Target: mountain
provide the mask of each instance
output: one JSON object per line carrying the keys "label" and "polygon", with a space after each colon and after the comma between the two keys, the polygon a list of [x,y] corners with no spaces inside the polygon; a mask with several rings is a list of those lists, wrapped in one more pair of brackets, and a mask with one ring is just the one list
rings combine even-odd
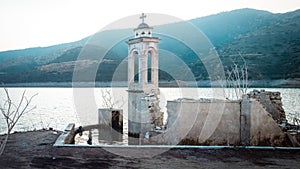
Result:
{"label": "mountain", "polygon": [[45,65],[57,58],[62,56],[68,51],[84,45],[88,38],[84,38],[84,39],[70,43],[61,44],[47,47],[38,47],[19,50],[15,50],[0,52],[0,83],[4,84],[11,83],[21,83],[36,82],[59,81],[61,77],[51,74],[45,73],[39,70],[40,66]]}
{"label": "mountain", "polygon": [[254,30],[236,37],[236,38],[229,43],[223,46],[219,49],[219,54],[225,58],[229,56],[237,53],[237,51],[244,53],[244,58],[251,69],[250,75],[254,79],[295,79],[300,77],[300,35],[299,37],[300,29],[300,10],[284,14],[279,14],[275,15],[270,24],[265,25],[256,30]]}
{"label": "mountain", "polygon": [[[274,86],[272,81],[284,81],[276,84],[280,86],[287,86],[286,82],[293,81],[293,86],[300,86],[300,14],[300,10],[282,14],[275,14],[265,11],[250,9],[241,9],[232,11],[194,19],[188,21],[205,34],[217,51],[224,67],[225,71],[230,69],[233,64],[243,65],[244,61],[247,65],[249,79],[255,81],[271,81],[267,84],[262,83],[257,86],[265,85]],[[0,83],[6,84],[11,83],[52,82],[71,82],[73,77],[73,71],[76,64],[81,66],[79,68],[89,73],[92,65],[98,67],[95,79],[101,82],[109,82],[115,77],[114,72],[118,71],[118,80],[122,80],[126,81],[127,77],[126,67],[127,47],[126,41],[132,37],[125,37],[106,51],[106,43],[115,38],[133,34],[131,29],[125,29],[123,30],[111,30],[100,32],[93,36],[74,42],[47,47],[42,47],[19,50],[0,52]],[[183,72],[189,69],[197,81],[202,81],[209,80],[209,76],[202,62],[195,53],[184,41],[162,34],[154,34],[162,40],[159,45],[160,51],[160,80],[166,81],[179,80],[188,81],[187,77]],[[161,30],[170,31],[180,34],[187,34],[190,32],[184,32],[177,23],[164,25],[154,27],[154,30]],[[99,52],[107,52],[100,65],[97,61]],[[87,57],[81,57],[80,52],[88,50]],[[89,43],[96,37],[100,40],[92,44]],[[177,66],[181,64],[187,67]]]}

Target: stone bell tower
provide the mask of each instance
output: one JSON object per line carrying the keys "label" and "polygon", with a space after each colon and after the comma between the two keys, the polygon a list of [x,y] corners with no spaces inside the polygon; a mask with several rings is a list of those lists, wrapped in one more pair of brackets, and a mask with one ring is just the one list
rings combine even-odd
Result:
{"label": "stone bell tower", "polygon": [[[146,133],[152,130],[155,126],[153,118],[155,115],[150,113],[151,105],[158,105],[159,86],[158,85],[158,48],[159,38],[152,36],[152,32],[153,28],[148,26],[144,21],[146,16],[144,12],[140,18],[142,21],[134,31],[134,38],[127,41],[128,47],[128,121],[129,126],[128,130],[129,138],[144,138]],[[141,144],[141,141],[133,143],[129,140],[129,144]],[[140,139],[134,139],[137,140],[142,140]]]}

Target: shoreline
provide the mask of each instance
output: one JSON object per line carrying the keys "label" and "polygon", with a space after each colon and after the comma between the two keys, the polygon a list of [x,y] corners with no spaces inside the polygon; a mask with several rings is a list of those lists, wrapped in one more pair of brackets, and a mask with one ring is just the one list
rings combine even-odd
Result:
{"label": "shoreline", "polygon": [[[128,81],[113,82],[106,82],[51,82],[41,82],[19,83],[2,83],[1,82],[0,87],[14,87],[18,88],[27,87],[32,87],[32,88],[36,87],[45,88],[49,87],[54,88],[91,88],[112,87],[121,88],[128,87],[127,82]],[[300,88],[300,79],[278,79],[276,80],[249,80],[248,88]],[[179,88],[177,87],[184,88],[221,88],[222,86],[215,84],[211,85],[211,81],[209,80],[205,80],[201,81],[190,82],[180,81],[160,81],[159,83],[159,87],[164,88]]]}

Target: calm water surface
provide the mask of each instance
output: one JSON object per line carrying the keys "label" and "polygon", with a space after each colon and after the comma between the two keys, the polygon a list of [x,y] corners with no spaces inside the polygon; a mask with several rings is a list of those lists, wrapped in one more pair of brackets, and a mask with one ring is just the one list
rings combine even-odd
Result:
{"label": "calm water surface", "polygon": [[[85,94],[88,89],[83,88],[77,89],[81,92],[82,98],[79,99],[92,100],[94,103],[93,107],[88,104],[84,105],[79,105],[74,103],[74,92],[72,88],[9,88],[12,101],[18,101],[23,91],[26,90],[26,95],[29,96],[39,93],[33,100],[31,105],[37,108],[22,117],[15,127],[14,131],[22,131],[46,128],[51,127],[58,130],[64,130],[64,129],[68,123],[74,123],[77,125],[97,124],[97,108],[101,108],[106,107],[103,96],[107,90],[110,94],[110,98],[116,103],[115,107],[124,109],[124,121],[126,121],[127,109],[127,95],[126,88],[116,88],[112,89],[106,88],[98,88],[92,89],[95,97],[85,98]],[[160,102],[162,111],[166,112],[166,100],[173,100],[177,98],[210,98],[215,97],[220,98],[224,98],[224,95],[221,89],[201,88],[187,88],[183,89],[175,88],[161,88]],[[300,89],[280,88],[270,88],[266,91],[277,91],[281,92],[283,105],[289,120],[289,115],[298,113],[298,118],[300,111]],[[2,115],[0,121],[0,132],[1,134],[7,131]],[[0,103],[3,105],[5,97],[3,88],[0,88]],[[124,124],[125,127],[128,124]]]}

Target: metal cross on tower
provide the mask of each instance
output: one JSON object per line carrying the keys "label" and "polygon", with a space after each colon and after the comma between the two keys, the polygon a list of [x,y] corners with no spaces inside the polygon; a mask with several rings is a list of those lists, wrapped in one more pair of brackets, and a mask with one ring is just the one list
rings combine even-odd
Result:
{"label": "metal cross on tower", "polygon": [[145,20],[146,16],[143,12],[141,17],[140,15],[140,19],[142,19],[142,23],[144,23],[144,18]]}

